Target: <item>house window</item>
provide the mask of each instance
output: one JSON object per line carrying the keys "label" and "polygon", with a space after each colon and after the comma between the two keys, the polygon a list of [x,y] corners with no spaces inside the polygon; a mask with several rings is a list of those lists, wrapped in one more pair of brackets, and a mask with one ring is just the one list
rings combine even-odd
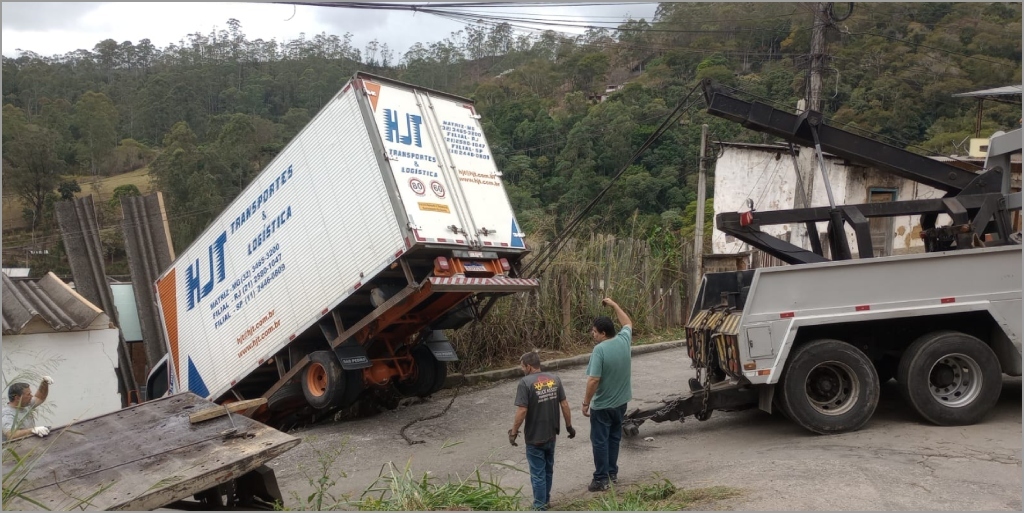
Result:
{"label": "house window", "polygon": [[[876,217],[869,219],[870,232],[871,236],[873,253],[874,257],[887,256],[892,255],[893,247],[894,226],[892,217]],[[869,203],[888,202],[896,201],[897,189],[877,188],[869,188]]]}

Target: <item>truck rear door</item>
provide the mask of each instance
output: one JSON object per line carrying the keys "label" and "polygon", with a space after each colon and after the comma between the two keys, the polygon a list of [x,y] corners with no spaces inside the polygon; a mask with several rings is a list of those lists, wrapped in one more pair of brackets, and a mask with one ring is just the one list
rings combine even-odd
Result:
{"label": "truck rear door", "polygon": [[525,248],[521,233],[472,104],[453,97],[365,79],[363,84],[369,97],[376,125],[416,242],[518,248]]}

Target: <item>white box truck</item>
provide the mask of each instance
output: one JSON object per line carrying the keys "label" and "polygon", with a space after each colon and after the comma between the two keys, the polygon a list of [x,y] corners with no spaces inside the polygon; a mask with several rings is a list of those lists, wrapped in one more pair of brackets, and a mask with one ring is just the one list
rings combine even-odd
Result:
{"label": "white box truck", "polygon": [[367,388],[393,385],[404,395],[428,395],[443,386],[448,362],[458,359],[442,330],[455,329],[485,314],[498,296],[537,289],[538,280],[518,277],[519,263],[528,250],[471,100],[358,72],[155,282],[159,308],[169,347],[167,372],[153,374],[147,396],[187,390],[220,403],[266,396],[268,411],[256,413],[269,420],[301,410],[328,410],[349,405]]}

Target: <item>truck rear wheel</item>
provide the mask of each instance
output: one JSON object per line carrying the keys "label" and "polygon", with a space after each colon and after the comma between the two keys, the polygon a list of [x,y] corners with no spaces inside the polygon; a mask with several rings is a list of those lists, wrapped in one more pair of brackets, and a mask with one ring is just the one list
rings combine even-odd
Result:
{"label": "truck rear wheel", "polygon": [[268,398],[267,408],[273,412],[279,412],[304,406],[303,393],[301,384],[292,382],[284,385]]}
{"label": "truck rear wheel", "polygon": [[429,394],[433,394],[441,390],[444,386],[447,376],[447,362],[439,361],[434,357],[435,366],[434,383]]}
{"label": "truck rear wheel", "polygon": [[303,373],[302,384],[302,389],[307,402],[316,409],[324,409],[336,405],[336,401],[340,401],[344,392],[345,384],[343,380],[342,368],[335,355],[332,351],[315,351],[309,355],[310,361]]}
{"label": "truck rear wheel", "polygon": [[784,412],[795,422],[806,429],[821,434],[833,434],[857,430],[869,420],[877,406],[880,389],[877,375],[870,359],[862,352],[850,344],[838,340],[822,339],[810,342],[795,349],[791,355],[782,380],[781,397]]}
{"label": "truck rear wheel", "polygon": [[422,397],[427,396],[439,390],[443,386],[447,373],[447,367],[445,362],[439,362],[427,346],[421,344],[412,348],[411,355],[414,361],[414,370],[412,378],[395,383],[396,388],[402,395],[407,397],[418,396]]}
{"label": "truck rear wheel", "polygon": [[905,352],[900,361],[898,377],[901,393],[907,402],[926,420],[938,425],[965,425],[977,423],[988,413],[998,400],[1002,384],[1001,368],[993,350],[982,341],[972,336],[957,331],[940,331],[919,337]]}

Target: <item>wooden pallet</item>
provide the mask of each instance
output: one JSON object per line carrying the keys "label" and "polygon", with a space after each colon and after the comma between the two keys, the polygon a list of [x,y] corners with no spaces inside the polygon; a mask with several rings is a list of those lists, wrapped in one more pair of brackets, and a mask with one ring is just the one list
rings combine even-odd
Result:
{"label": "wooden pallet", "polygon": [[[300,440],[238,414],[222,415],[193,423],[194,414],[211,408],[224,409],[188,391],[127,408],[66,426],[54,428],[47,438],[29,437],[5,443],[3,449],[4,493],[13,488],[20,495],[4,505],[4,509],[63,510],[83,508],[93,510],[152,510],[236,479],[295,446]],[[19,456],[26,463],[17,466]]]}

